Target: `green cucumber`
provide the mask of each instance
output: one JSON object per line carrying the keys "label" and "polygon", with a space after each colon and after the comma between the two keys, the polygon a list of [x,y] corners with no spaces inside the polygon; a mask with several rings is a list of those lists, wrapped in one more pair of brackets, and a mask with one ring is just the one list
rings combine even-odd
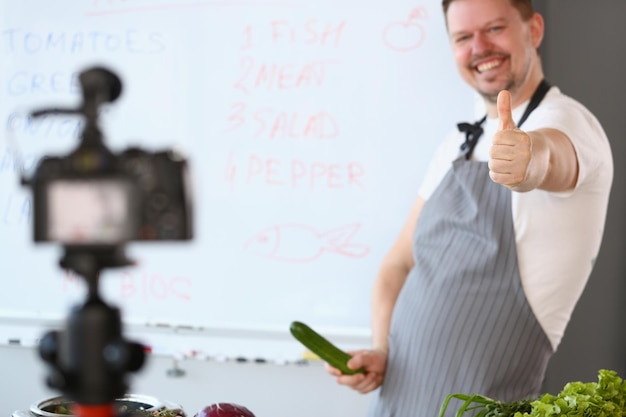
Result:
{"label": "green cucumber", "polygon": [[338,369],[344,374],[350,375],[364,372],[363,368],[354,370],[347,367],[347,363],[351,356],[347,353],[337,347],[325,338],[305,324],[298,321],[293,321],[290,326],[290,331],[293,336],[306,347],[330,365]]}

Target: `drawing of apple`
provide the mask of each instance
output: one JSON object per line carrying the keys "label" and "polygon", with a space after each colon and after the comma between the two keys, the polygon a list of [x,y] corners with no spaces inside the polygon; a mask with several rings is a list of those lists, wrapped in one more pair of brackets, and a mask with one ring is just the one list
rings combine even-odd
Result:
{"label": "drawing of apple", "polygon": [[412,11],[406,21],[395,21],[388,24],[383,31],[383,42],[391,49],[402,52],[407,52],[418,48],[422,45],[425,36],[425,32],[419,20],[427,17],[425,9],[421,7]]}

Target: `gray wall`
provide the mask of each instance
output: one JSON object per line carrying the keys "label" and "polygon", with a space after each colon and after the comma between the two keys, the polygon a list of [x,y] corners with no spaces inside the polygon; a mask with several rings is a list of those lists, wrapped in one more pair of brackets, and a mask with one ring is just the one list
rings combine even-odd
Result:
{"label": "gray wall", "polygon": [[620,160],[626,153],[626,106],[623,101],[626,96],[626,26],[623,21],[626,14],[626,0],[536,0],[536,6],[546,20],[546,34],[541,51],[548,80],[557,85],[567,94],[583,102],[600,119],[611,142],[615,166],[614,180],[604,241],[593,274],[575,311],[560,347],[550,363],[544,387],[547,392],[557,393],[566,382],[574,380],[595,381],[599,368],[612,369],[624,377],[626,373],[626,254],[625,246],[626,226],[626,195],[623,180],[626,175],[626,167]]}

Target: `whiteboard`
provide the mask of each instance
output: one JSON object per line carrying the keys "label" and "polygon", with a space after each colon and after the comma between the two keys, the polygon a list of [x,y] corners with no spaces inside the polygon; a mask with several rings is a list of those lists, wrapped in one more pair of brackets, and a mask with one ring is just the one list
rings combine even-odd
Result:
{"label": "whiteboard", "polygon": [[81,102],[77,73],[94,65],[106,66],[120,76],[124,87],[120,98],[102,111],[101,122],[108,147],[118,152],[135,145],[151,151],[176,148],[188,157],[194,182],[195,239],[187,243],[131,243],[126,251],[139,265],[105,272],[100,283],[105,300],[121,308],[128,330],[164,351],[201,351],[207,354],[285,356],[299,349],[287,332],[292,320],[304,321],[333,339],[365,345],[368,340],[370,290],[380,263],[406,218],[437,142],[460,121],[474,118],[475,94],[458,78],[448,43],[439,0],[406,1],[338,0],[248,0],[182,1],[166,0],[2,1],[0,118],[5,129],[0,139],[0,249],[4,295],[0,310],[0,338],[36,339],[41,329],[59,322],[85,295],[82,279],[58,267],[61,250],[56,244],[32,244],[32,203],[29,190],[19,184],[21,173],[30,174],[43,155],[65,155],[77,145],[82,121],[74,116],[47,116],[33,121],[28,112],[45,107],[71,107]]}

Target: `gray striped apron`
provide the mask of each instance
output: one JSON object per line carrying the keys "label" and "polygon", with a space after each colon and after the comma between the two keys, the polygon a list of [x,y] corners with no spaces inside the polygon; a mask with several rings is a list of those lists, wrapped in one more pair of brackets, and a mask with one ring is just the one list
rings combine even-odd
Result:
{"label": "gray striped apron", "polygon": [[[480,394],[502,401],[511,401],[539,395],[547,363],[553,352],[550,342],[528,304],[520,280],[511,208],[511,190],[490,181],[487,162],[469,161],[463,155],[454,161],[450,170],[424,206],[414,236],[414,265],[400,293],[393,314],[389,338],[389,357],[384,383],[376,392],[369,414],[373,417],[436,417],[446,396],[453,393]],[[459,403],[451,402],[446,416],[453,416]]]}

